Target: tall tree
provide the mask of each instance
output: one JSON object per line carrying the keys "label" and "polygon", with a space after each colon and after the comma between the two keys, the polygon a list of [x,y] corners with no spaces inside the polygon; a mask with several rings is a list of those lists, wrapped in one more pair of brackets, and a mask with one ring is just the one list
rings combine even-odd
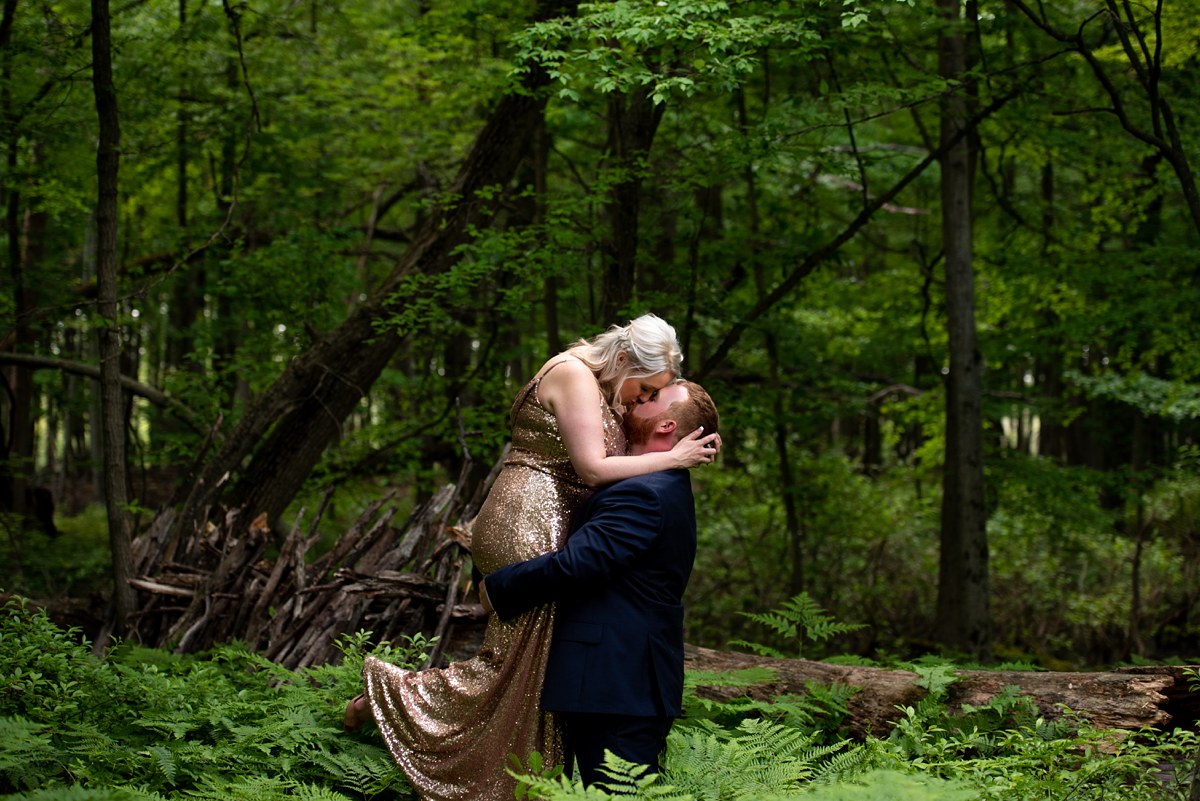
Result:
{"label": "tall tree", "polygon": [[[23,520],[29,511],[26,501],[34,464],[34,422],[35,388],[32,370],[17,365],[11,372],[7,396],[7,419],[0,422],[0,510],[11,511]],[[28,247],[22,249],[22,193],[15,179],[9,178],[12,182],[6,189],[4,201],[7,242],[6,249],[15,322],[13,341],[18,352],[32,352],[36,336],[32,322],[36,307],[28,267]],[[3,128],[8,176],[16,176],[23,137],[17,123],[17,112],[12,91],[13,31],[18,3],[14,0],[5,0],[0,27],[0,120]]]}
{"label": "tall tree", "polygon": [[[485,123],[447,195],[455,199],[427,217],[395,269],[377,288],[373,297],[355,310],[343,324],[290,363],[278,380],[251,402],[238,425],[206,465],[180,516],[180,526],[194,526],[221,493],[227,473],[241,473],[226,501],[232,506],[246,508],[252,518],[265,511],[272,520],[286,508],[328,445],[342,433],[342,423],[382,372],[400,345],[401,335],[384,322],[410,305],[427,301],[421,281],[432,282],[455,262],[457,248],[468,240],[473,229],[485,226],[499,201],[492,190],[508,185],[525,156],[545,104],[545,93],[538,91],[550,81],[544,69],[530,65],[519,88],[504,95]],[[574,14],[574,0],[555,0],[539,5],[539,18]]]}
{"label": "tall tree", "polygon": [[100,384],[105,495],[111,552],[113,587],[113,632],[122,634],[134,610],[135,598],[129,581],[132,577],[131,525],[127,509],[129,496],[126,475],[124,395],[121,384],[121,329],[118,313],[117,283],[118,183],[120,133],[116,92],[112,67],[111,25],[108,0],[92,0],[93,89],[98,122],[97,167],[96,256],[100,325],[98,329],[101,378]]}
{"label": "tall tree", "polygon": [[610,226],[604,249],[606,263],[602,291],[602,320],[615,323],[623,308],[632,300],[637,282],[636,264],[639,239],[639,217],[643,177],[653,140],[663,116],[665,103],[655,100],[649,88],[642,86],[625,93],[613,93],[608,100],[608,140],[607,145],[608,167],[615,175],[606,206]]}
{"label": "tall tree", "polygon": [[[973,161],[969,136],[963,135],[969,122],[970,101],[965,87],[959,83],[940,100],[940,139],[944,149],[941,162],[942,233],[950,371],[946,378],[946,427],[936,634],[942,643],[985,656],[990,650],[991,631],[983,458],[982,387],[983,356],[977,339],[972,258],[972,203]],[[939,72],[952,86],[964,79],[967,71],[967,40],[963,4],[958,0],[938,0],[944,23],[938,40]]]}

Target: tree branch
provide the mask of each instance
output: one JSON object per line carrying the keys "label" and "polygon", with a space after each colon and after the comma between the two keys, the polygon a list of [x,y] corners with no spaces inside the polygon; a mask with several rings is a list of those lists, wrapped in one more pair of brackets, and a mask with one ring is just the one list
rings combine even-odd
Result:
{"label": "tree branch", "polygon": [[763,296],[755,306],[738,322],[734,325],[696,375],[696,380],[701,381],[726,358],[750,325],[782,300],[808,275],[820,264],[854,237],[871,219],[875,213],[889,203],[906,187],[942,156],[946,150],[956,145],[981,122],[1014,97],[1014,92],[998,98],[977,114],[968,119],[957,135],[932,151],[890,188],[875,198],[836,237],[808,255],[799,266],[769,293]]}
{"label": "tree branch", "polygon": [[[207,429],[199,420],[198,416],[180,402],[161,391],[127,376],[120,376],[121,387],[129,393],[143,398],[156,405],[169,410],[196,432],[204,433]],[[22,353],[0,352],[0,364],[9,364],[22,366],[34,369],[54,369],[96,380],[100,379],[100,367],[76,361]]]}

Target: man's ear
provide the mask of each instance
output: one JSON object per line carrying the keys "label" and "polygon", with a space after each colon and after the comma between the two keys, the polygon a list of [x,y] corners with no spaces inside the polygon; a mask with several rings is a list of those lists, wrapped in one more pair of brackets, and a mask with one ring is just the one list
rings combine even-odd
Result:
{"label": "man's ear", "polygon": [[669,419],[660,420],[656,427],[656,433],[661,434],[673,434],[677,428],[677,421]]}

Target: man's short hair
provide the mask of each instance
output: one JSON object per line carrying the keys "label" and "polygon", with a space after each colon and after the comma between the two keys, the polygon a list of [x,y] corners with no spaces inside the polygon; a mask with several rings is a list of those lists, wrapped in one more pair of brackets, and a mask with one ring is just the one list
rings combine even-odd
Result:
{"label": "man's short hair", "polygon": [[688,394],[687,401],[679,401],[671,405],[664,414],[678,423],[678,436],[683,437],[703,425],[704,435],[719,433],[719,417],[716,407],[708,393],[699,384],[683,379],[679,379],[671,383],[685,388]]}

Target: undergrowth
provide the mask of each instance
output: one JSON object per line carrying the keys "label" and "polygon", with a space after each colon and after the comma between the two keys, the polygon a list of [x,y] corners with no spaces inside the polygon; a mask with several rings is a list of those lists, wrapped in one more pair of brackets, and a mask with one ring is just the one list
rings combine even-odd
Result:
{"label": "undergrowth", "polygon": [[[372,728],[351,737],[341,733],[341,714],[346,700],[359,690],[362,658],[369,652],[410,667],[421,659],[428,643],[418,638],[397,646],[370,647],[366,632],[342,640],[342,665],[289,671],[233,643],[199,655],[178,655],[121,643],[99,659],[76,630],[63,630],[18,599],[0,609],[0,798],[10,801],[134,801],[176,799],[259,801],[326,801],[411,799],[413,794]],[[844,729],[852,688],[811,685],[803,695],[722,703],[698,698],[696,686],[748,686],[772,679],[765,670],[689,674],[684,717],[674,726],[659,775],[610,757],[606,786],[586,788],[563,777],[560,766],[513,765],[524,798],[563,801],[614,797],[668,801],[1192,801],[1200,739],[1190,731],[1113,732],[1094,728],[1073,713],[1051,721],[1013,688],[979,706],[950,710],[946,698],[959,666],[928,659],[908,665],[927,692],[921,701],[899,711],[899,722],[884,736],[852,741]]]}
{"label": "undergrowth", "polygon": [[[340,729],[345,702],[362,688],[359,673],[368,646],[365,633],[342,640],[343,664],[290,672],[235,643],[200,655],[177,655],[121,643],[99,659],[77,631],[57,628],[45,614],[10,599],[0,615],[0,792],[8,799],[199,799],[253,801],[371,799],[410,799],[408,785],[379,740],[368,735],[346,736]],[[389,661],[410,665],[423,658],[426,643],[418,638],[397,649],[384,644],[374,652]]]}

